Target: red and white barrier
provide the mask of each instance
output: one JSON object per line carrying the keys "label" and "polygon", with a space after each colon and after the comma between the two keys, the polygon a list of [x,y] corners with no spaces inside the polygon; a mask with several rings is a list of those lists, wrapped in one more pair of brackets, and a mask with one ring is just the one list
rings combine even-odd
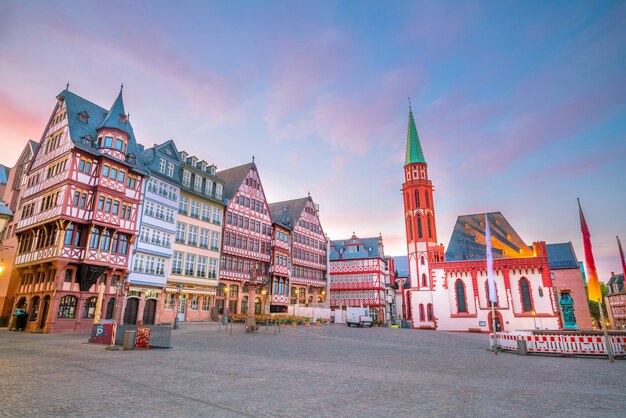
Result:
{"label": "red and white barrier", "polygon": [[[528,332],[513,332],[509,333],[504,332],[497,333],[498,347],[503,350],[518,351],[518,340],[522,340],[526,341],[527,349],[528,353],[545,353],[579,355],[607,355],[607,353],[604,336],[574,335],[552,335],[548,334],[538,335],[534,335]],[[615,356],[622,356],[626,355],[626,336],[610,336],[609,339]],[[489,336],[493,345],[493,334]]]}

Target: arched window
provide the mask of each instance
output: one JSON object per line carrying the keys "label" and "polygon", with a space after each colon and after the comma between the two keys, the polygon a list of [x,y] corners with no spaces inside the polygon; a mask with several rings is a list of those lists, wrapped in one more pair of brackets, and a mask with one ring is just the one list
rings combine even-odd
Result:
{"label": "arched window", "polygon": [[421,217],[418,217],[417,222],[418,236],[419,238],[423,238],[423,233],[422,226]]}
{"label": "arched window", "polygon": [[75,317],[75,312],[77,301],[76,297],[70,295],[66,295],[60,299],[57,318],[66,318],[71,319]]}
{"label": "arched window", "polygon": [[522,301],[522,307],[524,312],[529,312],[533,310],[530,289],[529,280],[524,277],[522,277],[519,282],[520,290]]}
{"label": "arched window", "polygon": [[425,265],[425,259],[422,255],[421,260],[421,265]]}
{"label": "arched window", "polygon": [[115,298],[110,298],[108,301],[106,310],[105,319],[113,319],[114,312],[115,306]]}
{"label": "arched window", "polygon": [[415,190],[414,194],[415,200],[415,207],[418,208],[420,207],[420,203],[419,190]]}
{"label": "arched window", "polygon": [[16,306],[16,311],[17,309],[24,310],[26,307],[26,303],[27,305],[26,298],[24,297],[22,297],[19,301],[17,305]]}
{"label": "arched window", "polygon": [[244,296],[242,300],[241,309],[241,313],[243,314],[247,314],[248,312],[248,296]]}
{"label": "arched window", "polygon": [[409,232],[409,239],[412,240],[413,240],[413,230],[412,221],[410,217],[409,216],[407,223],[407,229]]}
{"label": "arched window", "polygon": [[40,298],[39,296],[35,296],[31,301],[29,308],[30,311],[28,319],[31,321],[36,321],[38,316],[39,309],[40,303]]}
{"label": "arched window", "polygon": [[458,313],[467,313],[467,306],[464,283],[459,278],[455,283],[455,288],[457,303]]}
{"label": "arched window", "polygon": [[427,218],[427,222],[428,234],[429,238],[432,238],[432,230],[431,221],[431,217],[430,214]]}
{"label": "arched window", "polygon": [[83,318],[89,319],[93,319],[95,314],[95,310],[97,301],[97,297],[90,297],[92,298],[88,298],[85,302],[83,314]]}
{"label": "arched window", "polygon": [[432,304],[429,303],[427,306],[427,317],[428,321],[433,321],[433,308]]}
{"label": "arched window", "polygon": [[261,314],[261,301],[259,297],[255,298],[255,314]]}
{"label": "arched window", "polygon": [[410,209],[410,195],[408,191],[405,194],[405,206],[407,210]]}
{"label": "arched window", "polygon": [[429,208],[430,208],[430,195],[428,190],[425,190],[425,195],[426,207]]}
{"label": "arched window", "polygon": [[426,286],[428,285],[427,281],[427,277],[425,273],[423,273],[422,276],[422,286]]}
{"label": "arched window", "polygon": [[[488,302],[488,306],[491,306],[491,303],[489,297],[489,289],[488,282],[486,279],[485,283],[485,287],[486,299]],[[497,299],[497,285],[494,284],[496,291],[496,299]],[[496,307],[499,306],[499,305],[498,301],[496,300],[495,304]]]}
{"label": "arched window", "polygon": [[425,315],[424,306],[425,305],[421,304],[419,306],[419,317],[420,321],[424,322],[425,320]]}

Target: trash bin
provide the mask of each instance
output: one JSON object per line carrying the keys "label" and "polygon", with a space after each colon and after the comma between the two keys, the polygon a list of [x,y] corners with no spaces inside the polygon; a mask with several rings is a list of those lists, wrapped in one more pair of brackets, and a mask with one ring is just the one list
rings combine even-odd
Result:
{"label": "trash bin", "polygon": [[126,330],[124,336],[123,349],[126,350],[131,350],[135,348],[136,336],[136,331],[134,330]]}
{"label": "trash bin", "polygon": [[526,340],[520,339],[518,339],[517,342],[518,350],[518,354],[521,355],[527,355],[528,353],[527,348],[527,344]]}
{"label": "trash bin", "polygon": [[13,314],[9,326],[9,330],[18,331],[22,331],[26,328],[28,313],[18,308]]}

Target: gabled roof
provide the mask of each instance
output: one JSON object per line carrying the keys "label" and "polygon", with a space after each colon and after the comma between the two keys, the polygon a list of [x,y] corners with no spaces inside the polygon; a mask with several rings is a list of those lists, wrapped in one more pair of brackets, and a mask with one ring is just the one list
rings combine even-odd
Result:
{"label": "gabled roof", "polygon": [[[485,213],[458,216],[446,253],[446,261],[479,260],[486,259],[485,220]],[[499,212],[491,212],[488,216],[492,240],[492,250],[494,258],[516,258],[533,256],[534,252],[520,237],[503,215]]]}
{"label": "gabled roof", "polygon": [[411,107],[410,106],[407,134],[406,154],[405,159],[405,165],[413,163],[426,163],[425,159],[420,142],[413,116]]}
{"label": "gabled roof", "polygon": [[[613,274],[611,278],[609,280],[607,286],[608,290],[612,293],[616,293],[623,292],[624,290],[624,275],[622,274]],[[617,290],[614,290],[614,285],[617,285]]]}
{"label": "gabled roof", "polygon": [[[97,130],[110,112],[105,109],[75,94],[68,90],[64,90],[56,97],[65,101],[70,138],[76,147],[96,156],[102,155],[96,147]],[[129,135],[129,139],[127,147],[127,155],[134,154],[137,161],[133,164],[127,161],[119,161],[142,174],[148,174],[144,166],[133,130],[129,120],[126,122],[126,131]],[[81,113],[86,114],[87,118],[80,118]],[[90,139],[91,142],[86,142],[85,139]],[[109,154],[106,158],[113,158]],[[112,109],[116,108],[114,103]]]}
{"label": "gabled roof", "polygon": [[313,200],[309,197],[302,198],[285,201],[270,203],[268,206],[273,221],[284,226],[283,222],[290,224],[289,229],[293,228],[296,224],[308,202]]}
{"label": "gabled roof", "polygon": [[224,183],[224,188],[223,195],[226,201],[230,201],[237,191],[251,168],[257,169],[255,163],[251,162],[246,164],[223,170],[216,173],[217,177],[221,179]]}
{"label": "gabled roof", "polygon": [[[351,238],[347,240],[335,240],[331,241],[329,259],[331,261],[372,258],[385,258],[382,237],[359,238],[353,234]],[[358,246],[358,251],[351,251],[351,247],[357,249]]]}
{"label": "gabled roof", "polygon": [[571,242],[563,243],[546,244],[550,269],[556,270],[559,269],[579,269],[579,265]]}

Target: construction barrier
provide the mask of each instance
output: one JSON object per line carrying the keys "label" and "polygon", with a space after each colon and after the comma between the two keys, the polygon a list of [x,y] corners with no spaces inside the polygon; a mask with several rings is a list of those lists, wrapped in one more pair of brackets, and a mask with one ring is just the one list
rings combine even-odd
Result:
{"label": "construction barrier", "polygon": [[[511,351],[518,351],[518,340],[526,341],[527,349],[528,353],[545,353],[569,355],[608,355],[606,348],[604,336],[574,335],[552,335],[548,334],[534,335],[529,332],[502,332],[497,334],[498,346],[499,349]],[[622,356],[626,355],[626,336],[609,336],[610,343],[615,356]],[[493,345],[493,334],[490,334],[491,345]]]}

